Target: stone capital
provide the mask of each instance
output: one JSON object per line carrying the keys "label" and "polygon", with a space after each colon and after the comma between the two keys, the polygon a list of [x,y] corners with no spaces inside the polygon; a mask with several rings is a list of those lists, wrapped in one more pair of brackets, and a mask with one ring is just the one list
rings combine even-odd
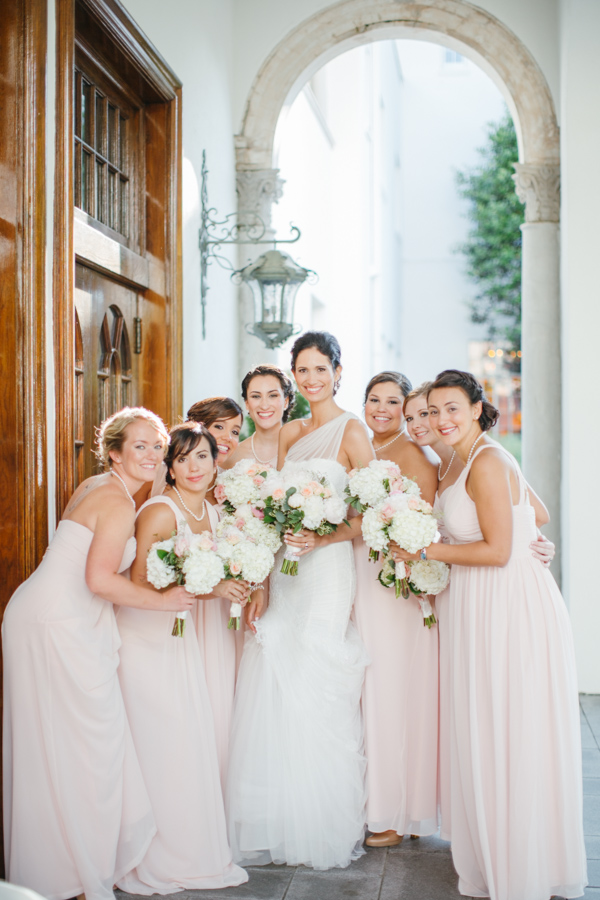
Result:
{"label": "stone capital", "polygon": [[252,169],[250,170],[237,170],[236,186],[238,197],[238,221],[244,221],[244,214],[258,215],[262,219],[268,231],[271,226],[271,219],[272,205],[282,197],[284,180],[280,178],[278,169]]}
{"label": "stone capital", "polygon": [[560,218],[560,167],[556,165],[546,165],[524,164],[518,163],[514,165],[515,173],[512,177],[515,183],[516,192],[521,202],[525,203],[525,222],[530,223],[550,222],[555,224]]}

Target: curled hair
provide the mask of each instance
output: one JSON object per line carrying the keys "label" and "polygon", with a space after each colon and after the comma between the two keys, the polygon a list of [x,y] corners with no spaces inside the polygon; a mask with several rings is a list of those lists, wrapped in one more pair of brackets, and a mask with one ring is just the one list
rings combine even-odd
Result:
{"label": "curled hair", "polygon": [[483,432],[488,431],[495,425],[500,414],[498,410],[487,400],[482,386],[472,374],[458,370],[449,369],[439,374],[431,385],[428,393],[438,388],[457,387],[464,392],[472,405],[482,401],[482,412],[478,422]]}
{"label": "curled hair", "polygon": [[187,419],[204,424],[208,428],[218,420],[226,420],[235,418],[240,415],[242,424],[244,418],[243,411],[233,398],[218,396],[199,401],[191,406],[187,413]]}
{"label": "curled hair", "polygon": [[215,438],[208,430],[205,424],[199,422],[189,421],[173,427],[170,432],[170,443],[164,461],[167,467],[166,481],[171,486],[176,483],[172,473],[173,464],[176,459],[187,455],[199,445],[204,437],[208,443],[213,462],[217,460],[218,450]]}
{"label": "curled hair", "polygon": [[164,447],[169,443],[169,434],[165,425],[160,417],[143,407],[125,407],[103,421],[96,431],[96,447],[95,454],[99,462],[107,469],[112,467],[112,460],[109,452],[121,452],[126,437],[126,428],[137,420],[147,421],[158,432]]}
{"label": "curled hair", "polygon": [[331,364],[334,370],[341,365],[341,349],[338,341],[333,335],[325,331],[309,331],[297,338],[292,347],[291,354],[291,370],[295,371],[296,363],[298,356],[304,349],[315,348],[323,355],[329,358]]}
{"label": "curled hair", "polygon": [[416,388],[411,390],[406,394],[403,405],[403,412],[405,415],[407,405],[411,400],[416,399],[422,396],[427,396],[432,386],[433,382],[429,381],[424,382]]}
{"label": "curled hair", "polygon": [[401,373],[394,371],[383,371],[370,379],[365,391],[364,404],[366,404],[369,394],[376,385],[391,382],[397,385],[401,393],[405,397],[412,389],[412,384],[408,378]]}
{"label": "curled hair", "polygon": [[249,386],[251,382],[255,377],[264,376],[273,376],[279,381],[284,395],[284,400],[287,399],[288,403],[284,411],[282,419],[283,423],[286,423],[295,405],[295,391],[291,379],[279,368],[273,365],[264,364],[256,366],[247,373],[242,382],[241,389],[243,399],[247,402]]}

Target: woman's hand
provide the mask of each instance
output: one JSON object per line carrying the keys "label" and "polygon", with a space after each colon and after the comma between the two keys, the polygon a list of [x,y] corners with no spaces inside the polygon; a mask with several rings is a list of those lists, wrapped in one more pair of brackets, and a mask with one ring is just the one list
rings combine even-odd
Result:
{"label": "woman's hand", "polygon": [[551,564],[554,558],[556,550],[554,543],[540,533],[536,541],[530,542],[530,548],[535,559],[540,560],[544,566],[548,568]]}
{"label": "woman's hand", "polygon": [[168,589],[160,593],[160,605],[155,608],[170,611],[181,612],[191,610],[196,602],[196,598],[186,590],[184,586],[177,586]]}
{"label": "woman's hand", "polygon": [[395,561],[399,560],[404,562],[409,561],[416,561],[420,559],[420,552],[411,554],[406,551],[393,541],[390,541],[390,552],[392,557]]}
{"label": "woman's hand", "polygon": [[265,594],[265,590],[257,590],[252,594],[244,612],[246,625],[256,634],[256,629],[255,622],[262,617],[267,607],[267,603]]}
{"label": "woman's hand", "polygon": [[217,596],[227,600],[245,605],[248,599],[250,592],[250,588],[247,582],[240,580],[229,579],[220,581],[213,589],[211,596]]}
{"label": "woman's hand", "polygon": [[290,531],[285,534],[284,539],[285,543],[296,552],[298,556],[302,556],[322,546],[323,542],[323,538],[315,532],[307,530],[301,530],[294,534]]}

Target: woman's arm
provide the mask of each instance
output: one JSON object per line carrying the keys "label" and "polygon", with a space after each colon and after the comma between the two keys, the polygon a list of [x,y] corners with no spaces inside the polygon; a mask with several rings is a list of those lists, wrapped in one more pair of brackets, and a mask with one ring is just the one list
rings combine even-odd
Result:
{"label": "woman's arm", "polygon": [[[427,558],[464,566],[486,566],[503,567],[509,561],[512,547],[513,503],[513,487],[511,480],[512,466],[502,452],[491,449],[475,458],[469,476],[469,491],[476,506],[478,521],[484,540],[463,544],[431,543],[427,549]],[[410,554],[395,545],[392,551],[397,559],[419,559],[419,554]]]}
{"label": "woman's arm", "polygon": [[289,448],[299,436],[299,432],[302,428],[301,420],[294,420],[282,426],[279,436],[278,449],[278,459],[277,466],[278,470],[282,470],[285,460]]}
{"label": "woman's arm", "polygon": [[355,419],[351,419],[346,425],[338,459],[347,470],[367,466],[371,460],[376,458],[373,448],[365,427],[361,422]]}
{"label": "woman's arm", "polygon": [[423,450],[414,443],[406,443],[402,450],[402,454],[400,467],[403,475],[416,480],[424,500],[433,505],[438,485],[437,467],[428,460]]}
{"label": "woman's arm", "polygon": [[159,610],[180,611],[191,609],[195,600],[183,587],[175,587],[161,593],[147,587],[143,587],[118,573],[127,541],[132,534],[135,518],[134,512],[128,501],[122,502],[112,498],[104,502],[98,514],[95,528],[86,563],[86,583],[92,592],[115,604],[126,606]]}

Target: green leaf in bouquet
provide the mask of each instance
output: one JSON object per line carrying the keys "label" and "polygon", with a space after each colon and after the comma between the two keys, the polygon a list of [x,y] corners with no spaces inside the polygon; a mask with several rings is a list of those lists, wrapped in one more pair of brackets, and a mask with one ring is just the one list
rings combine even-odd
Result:
{"label": "green leaf in bouquet", "polygon": [[265,514],[263,520],[263,522],[267,524],[271,524],[275,522],[276,520],[274,516],[269,511],[268,513],[265,509]]}
{"label": "green leaf in bouquet", "polygon": [[164,549],[158,549],[156,550],[157,556],[162,560],[160,561],[164,561],[169,554],[171,552]]}
{"label": "green leaf in bouquet", "polygon": [[285,522],[286,518],[285,514],[281,511],[279,510],[275,512],[275,516],[278,522],[283,523]]}
{"label": "green leaf in bouquet", "polygon": [[293,486],[292,486],[286,490],[286,498],[288,498],[293,494],[297,492],[297,488]]}

